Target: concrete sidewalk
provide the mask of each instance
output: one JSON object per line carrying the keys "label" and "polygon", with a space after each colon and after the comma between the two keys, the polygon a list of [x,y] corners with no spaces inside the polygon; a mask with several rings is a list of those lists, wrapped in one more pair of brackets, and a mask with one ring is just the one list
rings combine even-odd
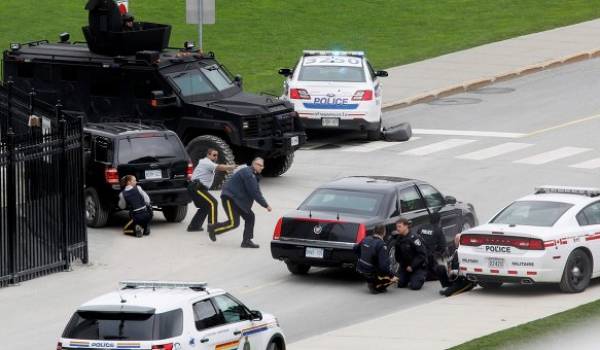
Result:
{"label": "concrete sidewalk", "polygon": [[389,77],[382,79],[383,87],[383,107],[387,109],[401,107],[432,100],[437,98],[478,88],[494,82],[511,78],[549,68],[562,64],[600,56],[600,19],[489,44],[398,67],[388,68]]}
{"label": "concrete sidewalk", "polygon": [[[562,294],[555,288],[539,286],[508,286],[496,291],[485,291],[480,289],[458,296],[440,300],[300,341],[289,346],[290,350],[312,349],[445,349],[488,334],[557,313],[600,298],[600,285],[597,283],[583,293],[572,295]],[[600,56],[600,19],[498,42],[399,67],[388,69],[389,76],[384,82],[384,108],[399,108],[474,89],[493,83],[569,63]]]}

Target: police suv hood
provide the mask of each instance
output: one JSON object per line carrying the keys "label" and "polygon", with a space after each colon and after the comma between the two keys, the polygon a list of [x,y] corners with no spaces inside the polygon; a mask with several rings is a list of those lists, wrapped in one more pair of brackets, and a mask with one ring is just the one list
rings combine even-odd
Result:
{"label": "police suv hood", "polygon": [[220,100],[196,102],[194,104],[204,107],[214,109],[221,109],[224,111],[242,116],[252,116],[264,114],[283,113],[293,112],[293,106],[288,102],[281,100],[277,97],[271,96],[265,96],[241,92],[232,96],[221,99]]}

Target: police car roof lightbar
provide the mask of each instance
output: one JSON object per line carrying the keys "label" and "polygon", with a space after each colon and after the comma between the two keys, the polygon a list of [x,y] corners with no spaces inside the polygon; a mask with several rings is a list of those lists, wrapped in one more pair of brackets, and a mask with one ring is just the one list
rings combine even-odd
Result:
{"label": "police car roof lightbar", "polygon": [[304,50],[303,52],[303,56],[347,56],[364,57],[364,52],[362,51],[347,51],[327,50]]}
{"label": "police car roof lightbar", "polygon": [[583,195],[591,197],[595,197],[600,195],[600,188],[571,187],[567,186],[557,186],[546,185],[540,186],[535,188],[535,194],[548,193],[576,194]]}
{"label": "police car roof lightbar", "polygon": [[208,284],[205,282],[192,282],[170,281],[121,281],[119,283],[122,288],[188,288],[192,289],[205,290]]}

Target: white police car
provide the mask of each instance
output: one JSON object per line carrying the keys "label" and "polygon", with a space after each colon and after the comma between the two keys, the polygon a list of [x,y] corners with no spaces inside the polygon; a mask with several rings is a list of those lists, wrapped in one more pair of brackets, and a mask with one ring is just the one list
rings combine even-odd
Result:
{"label": "white police car", "polygon": [[283,98],[292,102],[306,129],[330,129],[367,131],[369,138],[378,140],[381,130],[381,86],[378,77],[387,77],[387,72],[373,70],[363,52],[331,51],[304,51],[295,69],[284,68],[279,70],[279,74],[287,77],[284,86]]}
{"label": "white police car", "polygon": [[517,200],[495,215],[487,224],[476,227],[464,232],[461,236],[458,251],[461,274],[485,287],[499,287],[503,282],[524,284],[543,283],[559,283],[561,291],[572,293],[583,291],[589,284],[591,278],[600,276],[600,215],[600,189],[557,186],[543,186],[536,188],[535,193]]}
{"label": "white police car", "polygon": [[122,289],[103,295],[84,304],[77,309],[69,321],[57,346],[57,350],[72,349],[135,349],[158,350],[183,350],[187,349],[210,350],[256,349],[285,350],[285,337],[275,317],[258,311],[250,311],[246,306],[223,290],[208,288],[206,283],[181,282],[133,281],[121,282]]}

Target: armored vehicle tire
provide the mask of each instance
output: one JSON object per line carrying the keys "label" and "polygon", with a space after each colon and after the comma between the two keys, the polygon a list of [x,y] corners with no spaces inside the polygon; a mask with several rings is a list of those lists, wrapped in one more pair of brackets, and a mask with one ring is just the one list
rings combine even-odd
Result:
{"label": "armored vehicle tire", "polygon": [[90,187],[85,189],[84,195],[85,207],[85,212],[86,222],[87,226],[97,228],[105,226],[107,222],[109,214],[109,210],[105,207],[100,198],[97,192],[94,188]]}
{"label": "armored vehicle tire", "polygon": [[290,272],[295,275],[306,275],[310,269],[312,267],[309,265],[300,263],[286,262],[287,267]]}
{"label": "armored vehicle tire", "polygon": [[182,205],[178,206],[166,206],[162,207],[163,214],[165,218],[168,222],[176,222],[176,223],[180,222],[184,220],[187,214],[187,210],[188,206],[186,205]]}
{"label": "armored vehicle tire", "polygon": [[559,285],[561,290],[566,293],[580,293],[588,287],[592,273],[592,262],[589,256],[582,249],[575,249],[569,256],[566,263],[561,281]]}
{"label": "armored vehicle tire", "polygon": [[[208,148],[215,148],[219,153],[218,164],[235,164],[235,157],[229,145],[222,138],[212,135],[202,135],[191,140],[187,145],[186,149],[195,167],[199,159],[205,158]],[[230,173],[217,171],[211,189],[215,190],[220,189],[225,180],[230,176]]]}
{"label": "armored vehicle tire", "polygon": [[294,157],[294,153],[290,153],[281,157],[271,158],[265,159],[265,167],[262,173],[264,176],[271,177],[276,177],[281,175],[285,173],[291,166],[293,162]]}

